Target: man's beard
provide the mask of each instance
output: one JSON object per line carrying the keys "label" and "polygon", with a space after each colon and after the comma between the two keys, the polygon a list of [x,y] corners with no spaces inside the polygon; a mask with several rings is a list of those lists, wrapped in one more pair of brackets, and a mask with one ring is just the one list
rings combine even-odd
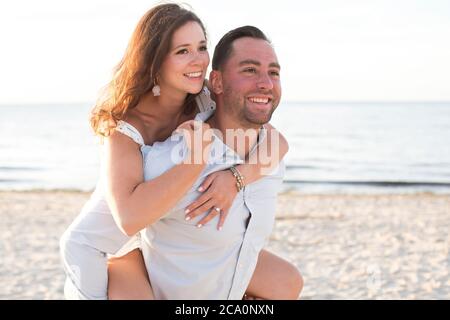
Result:
{"label": "man's beard", "polygon": [[248,101],[240,95],[236,95],[231,89],[224,87],[224,103],[227,109],[227,112],[230,112],[241,125],[244,128],[260,127],[260,126],[269,122],[278,104],[278,101],[272,100],[271,104],[272,104],[270,111],[265,114],[259,114],[254,112],[250,112],[251,108],[247,105]]}
{"label": "man's beard", "polygon": [[244,100],[243,115],[246,120],[248,122],[259,126],[268,123],[271,119],[272,115],[276,108],[277,107],[273,105],[273,102],[270,103],[272,106],[270,110],[266,113],[265,114],[261,114],[253,112],[251,112],[251,108],[247,105],[248,100]]}

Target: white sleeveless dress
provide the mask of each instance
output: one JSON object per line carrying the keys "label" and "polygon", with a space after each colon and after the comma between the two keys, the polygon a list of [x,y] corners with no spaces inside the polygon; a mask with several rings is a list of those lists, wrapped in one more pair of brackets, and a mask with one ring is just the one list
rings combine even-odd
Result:
{"label": "white sleeveless dress", "polygon": [[[121,256],[140,246],[140,234],[130,237],[121,231],[114,220],[105,198],[105,177],[101,176],[91,197],[83,207],[80,213],[60,238],[60,253],[64,269],[67,277],[64,290],[66,299],[78,299],[101,300],[107,299],[107,260],[109,256]],[[149,146],[145,145],[143,139],[138,130],[124,121],[120,121],[116,130],[130,137],[140,146],[143,157]],[[210,97],[209,90],[205,87],[196,98],[196,102],[201,112],[215,109],[215,104]]]}

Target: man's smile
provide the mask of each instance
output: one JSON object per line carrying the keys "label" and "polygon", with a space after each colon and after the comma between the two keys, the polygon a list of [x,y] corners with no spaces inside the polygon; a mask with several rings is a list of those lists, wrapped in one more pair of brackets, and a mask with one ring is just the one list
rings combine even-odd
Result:
{"label": "man's smile", "polygon": [[247,100],[253,108],[262,111],[266,111],[271,109],[272,107],[272,101],[273,101],[272,97],[268,96],[258,95],[259,96],[254,95],[256,96],[251,96],[247,98]]}

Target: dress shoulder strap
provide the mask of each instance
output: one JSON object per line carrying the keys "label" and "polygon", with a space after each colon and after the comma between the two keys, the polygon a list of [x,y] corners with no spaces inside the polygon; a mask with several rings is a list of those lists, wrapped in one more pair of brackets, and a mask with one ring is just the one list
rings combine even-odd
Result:
{"label": "dress shoulder strap", "polygon": [[210,92],[206,86],[202,89],[202,91],[197,95],[196,100],[196,102],[199,108],[200,112],[204,112],[209,110],[213,110],[217,107],[216,106],[215,102],[211,99],[210,94]]}
{"label": "dress shoulder strap", "polygon": [[144,144],[144,140],[139,132],[135,127],[128,123],[124,121],[120,120],[117,124],[116,130],[129,137],[135,142],[141,146],[145,145]]}

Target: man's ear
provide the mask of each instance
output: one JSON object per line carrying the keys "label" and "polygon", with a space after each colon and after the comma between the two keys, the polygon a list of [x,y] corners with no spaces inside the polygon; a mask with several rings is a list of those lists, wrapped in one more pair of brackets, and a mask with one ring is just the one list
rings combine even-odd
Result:
{"label": "man's ear", "polygon": [[216,70],[211,70],[209,78],[210,86],[214,94],[217,95],[223,93],[222,74],[220,71]]}

